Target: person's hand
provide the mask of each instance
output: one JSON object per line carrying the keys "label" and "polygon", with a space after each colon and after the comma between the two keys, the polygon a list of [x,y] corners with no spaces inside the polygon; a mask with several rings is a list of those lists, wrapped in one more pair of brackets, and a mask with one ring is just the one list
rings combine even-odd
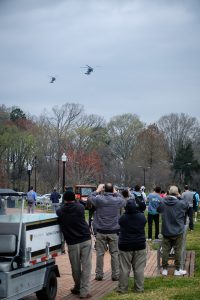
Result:
{"label": "person's hand", "polygon": [[100,192],[104,191],[104,184],[99,184],[99,185],[96,191],[98,193],[102,193]]}
{"label": "person's hand", "polygon": [[113,189],[113,193],[118,193],[118,192],[114,186]]}

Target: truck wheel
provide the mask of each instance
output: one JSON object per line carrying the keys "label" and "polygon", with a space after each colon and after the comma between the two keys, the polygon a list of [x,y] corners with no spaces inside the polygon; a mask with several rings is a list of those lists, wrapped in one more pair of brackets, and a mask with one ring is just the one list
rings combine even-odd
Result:
{"label": "truck wheel", "polygon": [[37,292],[36,293],[37,299],[40,300],[54,300],[56,296],[57,292],[57,278],[55,272],[51,271],[49,274],[47,279],[47,283],[45,287],[41,290]]}

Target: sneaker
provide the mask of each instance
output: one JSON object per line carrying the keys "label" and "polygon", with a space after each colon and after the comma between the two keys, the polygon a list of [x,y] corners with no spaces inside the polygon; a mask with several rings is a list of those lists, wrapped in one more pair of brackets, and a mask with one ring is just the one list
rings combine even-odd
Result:
{"label": "sneaker", "polygon": [[175,270],[174,273],[175,276],[182,276],[187,274],[187,271],[185,270],[179,269],[181,270]]}
{"label": "sneaker", "polygon": [[149,238],[145,240],[149,241],[153,241],[152,240],[151,238]]}
{"label": "sneaker", "polygon": [[162,274],[163,276],[167,276],[168,274],[168,270],[167,269],[163,269]]}

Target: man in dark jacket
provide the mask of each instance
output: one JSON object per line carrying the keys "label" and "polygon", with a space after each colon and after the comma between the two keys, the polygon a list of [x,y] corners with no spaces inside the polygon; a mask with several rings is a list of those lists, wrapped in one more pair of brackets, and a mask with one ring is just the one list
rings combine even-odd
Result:
{"label": "man in dark jacket", "polygon": [[146,263],[146,246],[145,229],[146,219],[144,215],[137,206],[134,199],[129,199],[125,208],[125,213],[120,217],[119,222],[120,227],[119,242],[119,265],[120,269],[119,278],[118,292],[123,293],[127,292],[128,288],[128,280],[130,272],[132,267],[134,275],[134,292],[143,292],[144,288],[144,270]]}
{"label": "man in dark jacket", "polygon": [[185,275],[186,271],[181,269],[181,254],[183,239],[183,235],[185,227],[184,225],[185,219],[185,215],[189,207],[188,203],[183,200],[179,200],[177,197],[179,193],[177,186],[171,186],[169,192],[169,196],[163,199],[160,205],[157,209],[158,212],[162,214],[162,233],[163,237],[162,244],[162,264],[163,268],[162,275],[167,276],[168,274],[168,269],[167,271],[169,255],[172,248],[174,248],[175,256],[175,270],[174,275],[177,276]]}
{"label": "man in dark jacket", "polygon": [[113,186],[110,182],[106,184],[100,184],[95,192],[88,196],[88,207],[91,203],[95,207],[94,224],[97,233],[96,236],[96,275],[95,280],[102,280],[104,275],[103,271],[104,255],[108,247],[111,257],[111,264],[112,280],[117,282],[119,275],[119,271],[118,248],[118,240],[119,226],[118,222],[120,214],[120,209],[126,205],[126,202],[122,195],[116,192]]}
{"label": "man in dark jacket", "polygon": [[56,210],[59,204],[59,200],[61,197],[61,196],[57,191],[55,187],[53,191],[51,194],[50,199],[52,202],[53,211],[56,212]]}
{"label": "man in dark jacket", "polygon": [[74,192],[70,191],[66,191],[63,195],[64,205],[55,212],[58,216],[58,220],[60,225],[66,242],[68,246],[68,252],[72,270],[72,275],[75,283],[74,288],[70,290],[74,294],[80,294],[80,298],[90,298],[91,296],[89,293],[90,288],[92,249],[90,230],[88,225],[85,219],[85,210],[83,205],[75,201],[75,196]]}

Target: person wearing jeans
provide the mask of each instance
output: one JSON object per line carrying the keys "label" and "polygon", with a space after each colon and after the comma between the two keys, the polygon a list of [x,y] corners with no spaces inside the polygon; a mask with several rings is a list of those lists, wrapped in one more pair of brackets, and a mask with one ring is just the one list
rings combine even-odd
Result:
{"label": "person wearing jeans", "polygon": [[55,213],[57,208],[58,208],[59,204],[59,200],[61,197],[61,196],[57,191],[55,187],[54,189],[50,196],[50,200],[52,201],[52,206],[54,214]]}
{"label": "person wearing jeans", "polygon": [[147,197],[149,203],[148,208],[148,240],[151,240],[152,238],[152,231],[153,221],[155,224],[155,239],[158,239],[159,231],[159,213],[157,212],[157,208],[162,200],[161,195],[160,197],[161,188],[159,187],[155,187],[154,192],[149,194]]}

